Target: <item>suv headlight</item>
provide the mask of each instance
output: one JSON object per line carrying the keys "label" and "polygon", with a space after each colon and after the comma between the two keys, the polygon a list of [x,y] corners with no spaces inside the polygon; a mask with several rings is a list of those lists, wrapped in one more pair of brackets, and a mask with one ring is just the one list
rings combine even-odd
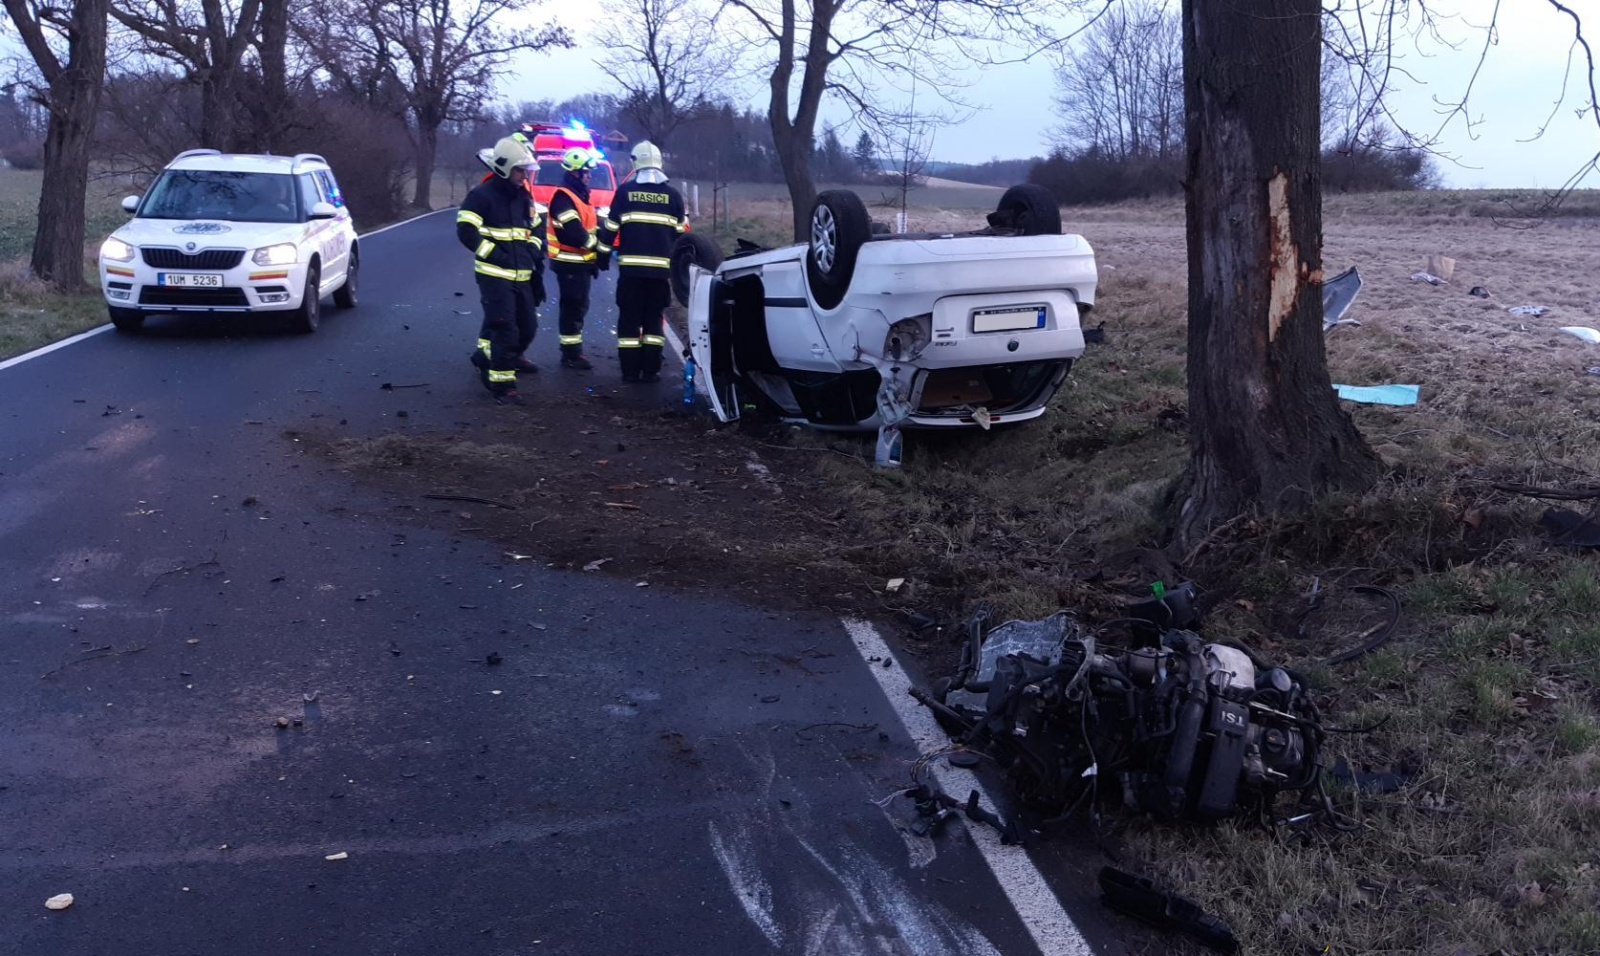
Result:
{"label": "suv headlight", "polygon": [[252,256],[252,261],[258,266],[284,266],[296,263],[298,258],[298,251],[296,245],[289,243],[284,243],[256,249]]}
{"label": "suv headlight", "polygon": [[134,247],[115,237],[109,237],[103,243],[100,252],[101,257],[109,261],[120,262],[130,262],[134,257],[137,251]]}

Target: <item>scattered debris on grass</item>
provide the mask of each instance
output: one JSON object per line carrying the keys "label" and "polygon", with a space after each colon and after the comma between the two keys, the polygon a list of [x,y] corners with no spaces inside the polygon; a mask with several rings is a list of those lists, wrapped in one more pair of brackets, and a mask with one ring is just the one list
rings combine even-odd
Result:
{"label": "scattered debris on grass", "polygon": [[1358,386],[1335,384],[1334,387],[1340,399],[1360,403],[1399,406],[1415,405],[1418,401],[1420,386],[1416,385],[1392,384],[1373,386]]}

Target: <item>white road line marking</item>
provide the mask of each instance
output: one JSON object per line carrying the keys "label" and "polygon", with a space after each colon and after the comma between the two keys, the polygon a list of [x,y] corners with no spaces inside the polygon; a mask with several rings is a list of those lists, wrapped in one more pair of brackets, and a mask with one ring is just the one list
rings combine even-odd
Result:
{"label": "white road line marking", "polygon": [[684,353],[685,349],[683,341],[678,337],[670,322],[664,322],[663,327],[664,337],[668,340],[672,353],[678,360],[680,364],[684,363]]}
{"label": "white road line marking", "polygon": [[44,346],[29,352],[0,362],[0,371],[49,353],[110,330],[113,326],[106,324],[75,335],[63,340]]}
{"label": "white road line marking", "polygon": [[[80,341],[103,333],[113,328],[109,323],[91,329],[68,338],[39,348],[24,354],[0,361],[0,371],[42,356]],[[363,239],[451,210],[447,208],[426,213],[359,235],[357,239]]]}
{"label": "white road line marking", "polygon": [[[968,832],[1043,956],[1093,956],[1093,951],[1023,848],[1003,846],[993,827],[969,825]],[[910,681],[887,645],[869,622],[846,618],[842,622],[865,662],[918,749],[925,753],[944,748],[950,743],[930,712],[909,697]],[[931,763],[932,773],[942,789],[958,798],[975,787],[989,807],[996,804],[975,778],[939,760]],[[885,668],[871,658],[895,660],[895,666]]]}
{"label": "white road line marking", "polygon": [[358,239],[363,239],[416,222],[422,219],[452,211],[456,207],[447,207],[418,215],[371,231],[367,233],[358,235]]}

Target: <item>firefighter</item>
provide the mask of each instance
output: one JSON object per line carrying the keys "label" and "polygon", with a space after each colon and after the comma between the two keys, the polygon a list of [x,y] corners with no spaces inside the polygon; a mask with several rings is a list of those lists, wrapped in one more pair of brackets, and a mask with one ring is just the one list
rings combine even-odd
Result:
{"label": "firefighter", "polygon": [[536,309],[543,300],[544,224],[534,207],[526,182],[537,164],[531,149],[511,136],[499,140],[487,158],[493,177],[471,190],[463,201],[456,220],[458,239],[474,253],[474,266],[483,312],[483,322],[472,360],[481,373],[484,384],[498,404],[523,404],[516,388],[518,369],[531,372],[538,370],[522,356],[537,332]]}
{"label": "firefighter", "polygon": [[601,247],[596,212],[589,202],[589,177],[599,155],[591,148],[573,147],[564,154],[562,164],[565,173],[562,184],[555,189],[549,205],[547,252],[556,276],[559,295],[559,338],[562,367],[590,371],[593,365],[583,352],[583,324],[589,305],[591,286],[599,271],[609,267],[609,247]]}
{"label": "firefighter", "polygon": [[679,235],[688,230],[684,200],[664,173],[661,152],[653,143],[641,142],[632,151],[633,170],[630,180],[617,191],[601,232],[601,249],[615,248],[619,275],[617,287],[619,361],[624,382],[656,382],[659,378],[664,345],[663,314],[670,302],[669,268],[672,251]]}

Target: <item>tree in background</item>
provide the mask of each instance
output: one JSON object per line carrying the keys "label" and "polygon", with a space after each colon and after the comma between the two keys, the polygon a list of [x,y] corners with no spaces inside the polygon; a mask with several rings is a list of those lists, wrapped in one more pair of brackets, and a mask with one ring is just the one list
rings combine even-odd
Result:
{"label": "tree in background", "polygon": [[[1046,186],[1063,203],[1078,204],[1178,194],[1182,179],[1183,113],[1182,90],[1183,45],[1178,15],[1148,0],[1124,0],[1109,9],[1063,50],[1056,70],[1058,123],[1052,130],[1054,149],[1028,173],[1030,181]],[[1319,67],[1323,106],[1318,121],[1328,190],[1418,189],[1437,181],[1425,146],[1397,131],[1383,111],[1387,78],[1368,74],[1372,53],[1359,57],[1327,56]],[[1330,26],[1340,22],[1328,14]]]}
{"label": "tree in background", "polygon": [[49,112],[43,154],[43,181],[38,210],[38,226],[30,262],[33,273],[60,291],[77,292],[84,286],[85,207],[91,147],[106,70],[108,23],[107,0],[76,0],[61,6],[30,0],[3,0],[4,8],[41,78],[31,93]]}
{"label": "tree in background", "polygon": [[870,181],[876,180],[882,171],[874,153],[874,143],[871,134],[864,129],[860,134],[852,151],[852,159],[856,166],[858,174],[863,180]]}
{"label": "tree in background", "polygon": [[1068,12],[1091,5],[1091,0],[930,0],[905,4],[896,0],[722,0],[722,20],[742,32],[751,56],[764,62],[768,83],[768,116],[775,153],[789,191],[796,240],[808,235],[810,210],[817,192],[811,167],[819,111],[825,94],[830,92],[858,111],[871,111],[875,102],[874,79],[920,78],[944,89],[951,85],[942,65],[952,62],[985,63],[995,43],[1030,46],[1030,53],[1054,41],[1047,30]]}
{"label": "tree in background", "polygon": [[907,214],[910,190],[924,184],[937,130],[944,118],[918,112],[914,96],[906,109],[897,111],[878,111],[872,120],[883,154],[883,178],[898,194],[902,225]]}
{"label": "tree in background", "polygon": [[642,135],[666,151],[673,142],[675,133],[694,111],[722,98],[727,77],[735,62],[730,47],[719,39],[708,14],[696,0],[605,0],[596,38],[606,52],[598,62],[622,91],[618,98]]}
{"label": "tree in background", "polygon": [[813,162],[813,173],[821,181],[834,184],[848,184],[856,181],[856,165],[838,136],[838,127],[826,123],[821,143],[817,148]]}
{"label": "tree in background", "polygon": [[[268,89],[265,82],[258,83],[252,100],[259,108],[280,107],[286,96],[284,65],[286,53],[288,0],[242,0],[236,8],[216,0],[193,3],[170,0],[113,0],[110,10],[117,22],[135,36],[140,53],[178,68],[184,81],[200,88],[200,121],[196,144],[228,151],[267,148],[267,144],[249,143],[255,136],[240,137],[239,120],[245,109],[241,95],[248,54],[254,49],[258,65],[267,66],[277,89]],[[272,24],[265,32],[270,44],[262,41],[263,17]]]}
{"label": "tree in background", "polygon": [[1177,14],[1149,0],[1122,0],[1099,17],[1061,56],[1055,71],[1057,124],[1051,131],[1054,144],[1064,151],[1093,150],[1115,162],[1175,159],[1181,151],[1183,122],[1182,36]]}
{"label": "tree in background", "polygon": [[332,0],[316,19],[315,28],[304,33],[330,74],[344,74],[347,87],[365,79],[375,102],[384,96],[407,122],[413,153],[414,189],[411,205],[422,210],[432,208],[431,190],[441,128],[448,122],[467,121],[479,114],[514,53],[572,46],[566,28],[551,24],[537,29],[518,29],[504,24],[529,12],[539,0]]}

